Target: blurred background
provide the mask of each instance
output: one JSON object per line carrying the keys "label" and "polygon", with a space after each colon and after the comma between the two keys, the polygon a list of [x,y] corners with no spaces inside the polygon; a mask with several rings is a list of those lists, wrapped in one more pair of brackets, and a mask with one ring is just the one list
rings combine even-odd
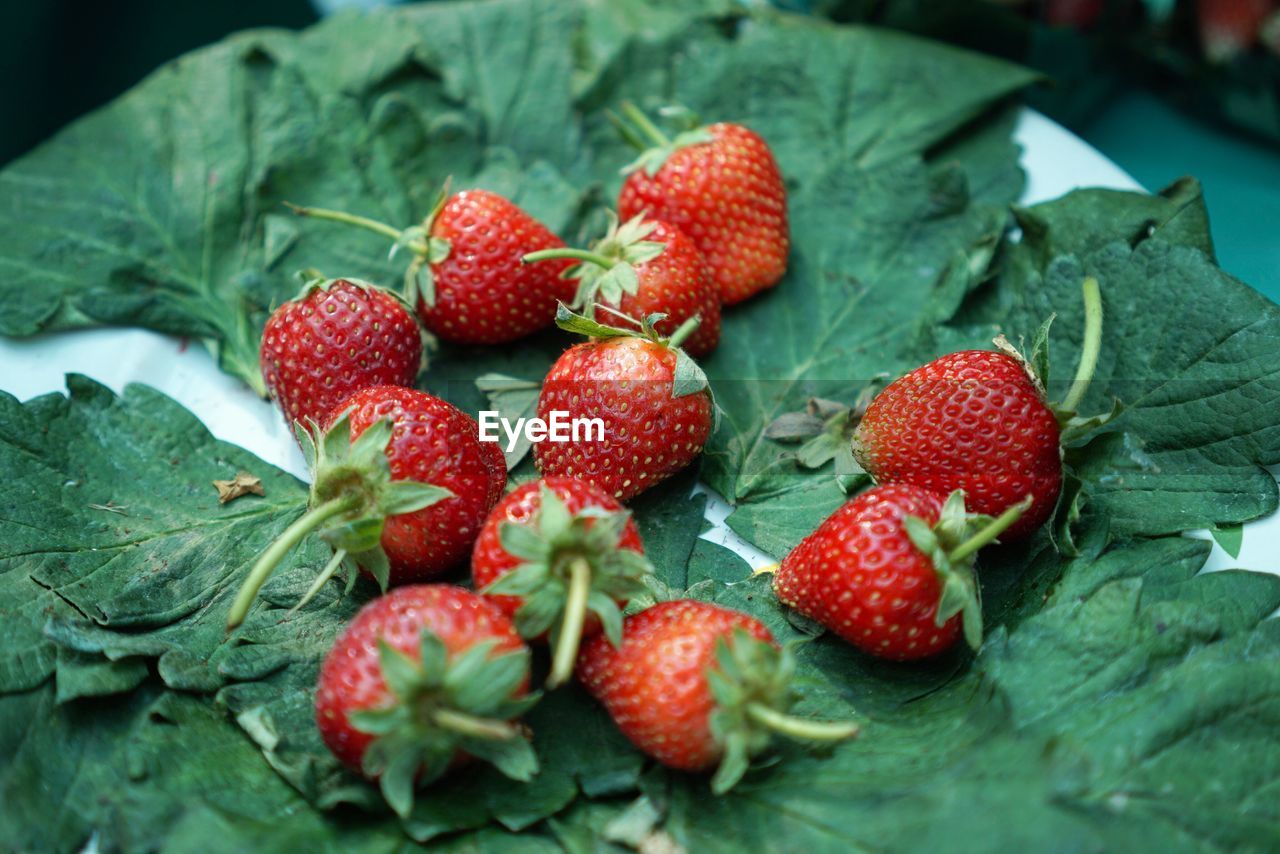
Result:
{"label": "blurred background", "polygon": [[[771,0],[778,7],[847,22],[865,22],[906,30],[1021,62],[1045,72],[1048,82],[1030,95],[1031,104],[1093,144],[1150,190],[1157,190],[1184,174],[1194,174],[1204,185],[1222,267],[1280,301],[1280,0]],[[69,121],[109,101],[167,60],[240,29],[263,26],[301,28],[344,6],[375,6],[378,0],[218,0],[208,3],[175,3],[170,0],[3,0],[0,11],[0,165],[23,154]],[[759,4],[766,0],[722,0],[726,6]]]}

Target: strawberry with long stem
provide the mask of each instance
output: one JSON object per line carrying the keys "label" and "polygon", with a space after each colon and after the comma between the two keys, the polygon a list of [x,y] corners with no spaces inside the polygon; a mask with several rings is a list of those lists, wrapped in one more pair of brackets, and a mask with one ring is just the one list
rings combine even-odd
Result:
{"label": "strawberry with long stem", "polygon": [[339,637],[323,662],[316,692],[316,721],[323,741],[339,760],[356,772],[378,782],[388,804],[403,818],[411,812],[415,789],[429,784],[473,757],[490,763],[506,776],[526,782],[538,771],[538,761],[529,742],[514,721],[537,700],[528,694],[530,654],[506,616],[493,603],[469,591],[448,585],[411,585],[397,589],[366,604]]}
{"label": "strawberry with long stem", "polygon": [[371,218],[324,208],[288,205],[300,216],[346,224],[379,234],[393,241],[391,256],[403,248],[413,256],[405,272],[405,298],[416,308],[424,326],[442,340],[466,344],[492,344],[513,341],[552,324],[558,300],[572,297],[573,286],[559,276],[571,262],[524,265],[521,258],[532,252],[565,246],[562,241],[541,223],[503,196],[480,189],[450,194],[446,188],[422,223],[401,229]]}
{"label": "strawberry with long stem", "polygon": [[520,486],[501,500],[486,520],[472,554],[472,576],[476,587],[511,615],[521,636],[532,641],[548,637],[554,656],[546,687],[554,688],[570,679],[581,641],[603,630],[614,647],[621,643],[622,609],[630,599],[646,591],[645,581],[653,573],[631,515],[610,494],[583,480],[564,477],[549,477]]}
{"label": "strawberry with long stem", "polygon": [[681,600],[659,603],[625,620],[622,645],[616,647],[601,635],[586,643],[579,657],[577,675],[586,690],[602,703],[620,729],[637,747],[666,766],[695,773],[715,769],[711,790],[721,794],[736,784],[747,770],[751,759],[766,750],[775,734],[802,741],[827,743],[843,741],[858,735],[857,723],[820,721],[792,716],[788,711],[794,699],[791,683],[795,665],[790,649],[779,646],[763,623],[748,615],[701,601]]}
{"label": "strawberry with long stem", "polygon": [[315,425],[296,431],[314,476],[308,509],[269,546],[254,564],[232,604],[227,626],[240,625],[265,581],[295,547],[314,532],[336,550],[303,601],[312,595],[342,566],[353,583],[355,566],[365,571],[383,588],[436,575],[461,561],[469,552],[484,517],[501,496],[506,478],[505,464],[494,443],[481,443],[475,421],[443,400],[415,389],[383,386],[362,390],[343,403],[324,430]]}
{"label": "strawberry with long stem", "polygon": [[1009,539],[1025,536],[1040,526],[1054,511],[1061,489],[1063,474],[1063,445],[1106,422],[1114,413],[1082,418],[1077,413],[1096,371],[1104,321],[1099,282],[1090,276],[1082,284],[1085,313],[1083,345],[1075,377],[1062,403],[1055,405],[1047,400],[1048,363],[1047,340],[1051,317],[1036,334],[1030,358],[1023,356],[1001,337],[995,340],[1000,351],[966,350],[941,357],[890,383],[868,406],[854,434],[852,445],[857,462],[881,484],[911,484],[945,496],[962,489],[969,510],[996,517],[1031,495],[1031,505],[1006,534]]}

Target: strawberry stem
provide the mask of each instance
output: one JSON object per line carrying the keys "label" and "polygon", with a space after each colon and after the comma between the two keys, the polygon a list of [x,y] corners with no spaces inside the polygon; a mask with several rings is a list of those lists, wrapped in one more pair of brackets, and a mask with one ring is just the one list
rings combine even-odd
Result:
{"label": "strawberry stem", "polygon": [[300,601],[291,608],[286,616],[292,616],[312,600],[337,571],[348,554],[346,550],[341,548],[336,550],[330,560],[308,589]]}
{"label": "strawberry stem", "polygon": [[950,563],[955,564],[960,563],[987,545],[992,543],[1020,517],[1032,504],[1032,496],[1028,495],[1023,500],[1007,509],[1001,514],[946,555]]}
{"label": "strawberry stem", "polygon": [[584,557],[575,557],[570,561],[568,590],[553,657],[552,667],[547,680],[547,688],[554,688],[568,681],[572,674],[580,646],[592,581],[591,565]]}
{"label": "strawberry stem", "polygon": [[837,741],[849,739],[857,735],[861,726],[852,722],[836,722],[820,721],[796,717],[778,711],[760,702],[751,702],[746,707],[746,713],[752,720],[773,731],[791,738],[804,741]]}
{"label": "strawberry stem", "polygon": [[666,343],[670,348],[678,348],[696,330],[700,323],[700,316],[696,315],[683,322],[668,339]]}
{"label": "strawberry stem", "polygon": [[612,259],[602,255],[585,250],[570,248],[558,248],[537,251],[523,256],[522,261],[526,264],[545,260],[566,259],[578,260],[593,264],[604,269],[610,269],[617,264],[617,259]]}
{"label": "strawberry stem", "polygon": [[519,731],[508,722],[479,717],[449,709],[442,708],[434,710],[431,714],[432,721],[442,728],[460,735],[490,740],[509,741],[519,736]]}
{"label": "strawberry stem", "polygon": [[354,508],[360,500],[358,495],[338,497],[309,510],[286,529],[262,554],[254,564],[236,596],[228,616],[227,627],[230,631],[242,623],[259,591],[284,557],[309,534],[330,519]]}
{"label": "strawberry stem", "polygon": [[[304,207],[285,202],[286,206],[299,216],[347,224],[362,228],[387,237],[395,241],[400,241],[403,231],[376,220],[340,211],[329,209]],[[408,248],[416,254],[421,255],[427,254],[428,248],[425,242],[416,241],[408,244]]]}
{"label": "strawberry stem", "polygon": [[1100,351],[1103,316],[1103,309],[1098,280],[1093,277],[1086,277],[1082,285],[1085,314],[1084,337],[1080,358],[1075,377],[1067,395],[1059,408],[1072,413],[1077,409],[1089,387],[1095,372]]}
{"label": "strawberry stem", "polygon": [[620,105],[624,115],[636,127],[655,145],[662,148],[666,148],[672,146],[672,140],[660,129],[631,101],[625,101]]}

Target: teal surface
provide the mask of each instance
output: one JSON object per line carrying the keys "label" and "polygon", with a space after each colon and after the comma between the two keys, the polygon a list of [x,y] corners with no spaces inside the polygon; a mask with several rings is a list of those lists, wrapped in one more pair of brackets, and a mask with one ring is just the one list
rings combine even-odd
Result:
{"label": "teal surface", "polygon": [[1193,175],[1202,182],[1210,215],[1214,240],[1222,268],[1280,302],[1280,150],[1205,124],[1173,108],[1150,93],[1135,91],[1123,94],[1092,122],[1074,130],[1148,189],[1158,190],[1182,175]]}

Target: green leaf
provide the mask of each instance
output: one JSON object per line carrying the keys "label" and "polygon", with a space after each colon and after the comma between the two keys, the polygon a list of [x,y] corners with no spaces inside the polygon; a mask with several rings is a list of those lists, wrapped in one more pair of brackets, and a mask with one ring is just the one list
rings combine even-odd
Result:
{"label": "green leaf", "polygon": [[[1276,480],[1264,467],[1280,462],[1280,440],[1261,401],[1280,392],[1280,308],[1219,270],[1204,250],[1207,238],[1198,237],[1183,222],[1199,205],[1199,198],[1181,199],[1177,185],[1166,192],[1171,198],[1083,190],[1023,213],[1037,228],[1013,249],[999,284],[1009,309],[985,312],[1010,329],[1029,328],[1053,310],[1059,315],[1049,342],[1054,365],[1074,364],[1083,317],[1078,287],[1086,274],[1098,277],[1104,302],[1103,345],[1095,378],[1080,408],[1082,413],[1107,412],[1117,399],[1123,407],[1098,439],[1072,451],[1072,467],[1084,481],[1084,499],[1109,517],[1116,535],[1156,535],[1239,524],[1273,512],[1277,505]],[[1059,399],[1068,379],[1059,370],[1049,398]],[[1132,223],[1137,211],[1145,213],[1142,229]]]}
{"label": "green leaf", "polygon": [[[535,415],[541,387],[541,380],[527,380],[496,373],[485,373],[475,378],[475,385],[488,401],[490,409],[496,411],[501,419],[514,426],[522,420]],[[529,451],[531,443],[524,431],[520,431],[514,447],[507,449],[508,440],[500,425],[496,430],[509,470],[513,469]]]}
{"label": "green leaf", "polygon": [[[255,558],[304,508],[307,494],[300,483],[244,451],[213,439],[195,417],[152,389],[130,385],[120,397],[92,381],[71,374],[67,379],[69,397],[49,394],[24,404],[0,394],[0,469],[22,500],[0,512],[0,588],[4,597],[4,642],[0,647],[0,692],[22,691],[39,685],[58,669],[55,642],[43,633],[49,619],[64,620],[84,636],[76,648],[122,660],[111,677],[100,683],[102,691],[137,680],[127,676],[129,656],[157,658],[174,645],[197,651],[196,659],[207,661],[223,638],[225,617],[234,589]],[[266,497],[248,496],[220,506],[210,480],[241,469],[261,477]],[[319,543],[299,549],[282,567],[324,566],[326,547]],[[99,692],[77,675],[66,675],[80,684],[71,693]],[[202,628],[189,638],[174,624],[199,622]],[[72,668],[84,667],[83,659],[72,657],[62,660]],[[122,506],[127,516],[94,508]]]}
{"label": "green leaf", "polygon": [[379,638],[377,643],[379,655],[379,665],[383,678],[392,692],[398,697],[406,700],[414,696],[421,681],[422,671],[420,664]]}
{"label": "green leaf", "polygon": [[1211,529],[1211,533],[1215,541],[1234,559],[1239,557],[1243,542],[1243,525],[1228,525]]}

